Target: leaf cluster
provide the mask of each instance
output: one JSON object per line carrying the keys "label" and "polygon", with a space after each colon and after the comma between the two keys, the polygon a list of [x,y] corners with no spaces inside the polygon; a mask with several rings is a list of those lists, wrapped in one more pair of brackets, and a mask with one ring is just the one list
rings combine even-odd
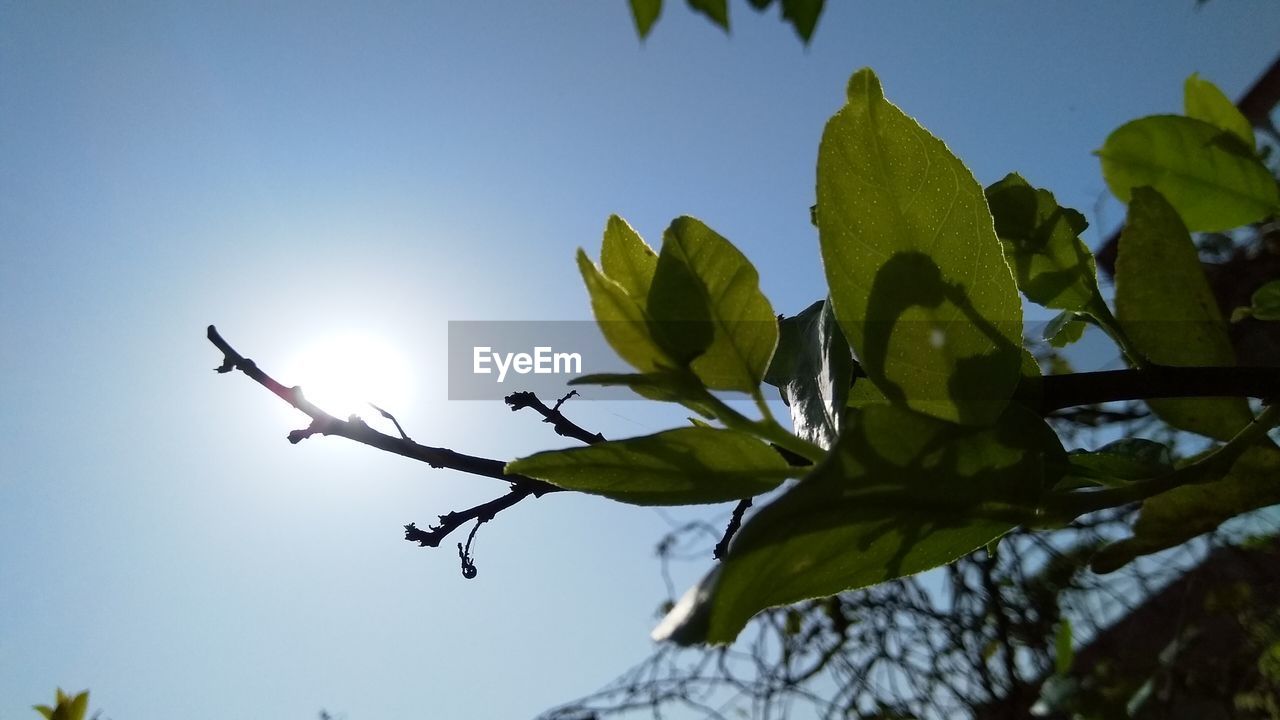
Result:
{"label": "leaf cluster", "polygon": [[[577,260],[600,331],[634,373],[578,377],[578,385],[623,385],[650,399],[680,403],[702,418],[694,426],[527,457],[508,464],[506,472],[638,505],[707,503],[754,498],[796,479],[743,523],[724,560],[678,602],[653,635],[682,643],[729,643],[760,610],[891,580],[954,561],[1015,529],[1060,527],[1086,513],[1143,502],[1132,536],[1101,549],[1093,567],[1110,571],[1143,554],[1177,545],[1243,512],[1280,502],[1280,451],[1266,438],[1278,411],[1269,407],[1257,417],[1244,397],[1147,397],[1151,410],[1171,426],[1220,442],[1201,456],[1176,464],[1166,446],[1137,438],[1068,454],[1040,408],[1041,371],[1022,334],[1024,300],[1061,312],[1045,333],[1052,345],[1066,346],[1092,324],[1111,337],[1132,368],[1207,367],[1229,374],[1236,361],[1225,322],[1206,281],[1191,234],[1266,220],[1280,209],[1277,183],[1254,148],[1252,130],[1218,88],[1195,76],[1187,80],[1185,114],[1143,117],[1117,128],[1098,151],[1107,185],[1130,206],[1117,261],[1113,305],[1099,291],[1093,255],[1081,239],[1085,217],[1014,172],[985,189],[944,143],[885,97],[877,76],[866,68],[851,76],[844,106],[827,122],[818,151],[814,221],[827,284],[825,297],[793,317],[776,317],[753,265],[730,241],[694,217],[675,218],[656,251],[620,217],[608,218],[598,264],[580,249]],[[775,387],[791,412],[790,430],[775,419],[764,397],[765,384]],[[646,33],[660,4],[633,2],[638,27]],[[753,418],[724,402],[727,393],[749,397],[759,412]],[[1251,313],[1265,317],[1274,299],[1261,292]],[[724,22],[723,3],[690,3]]]}

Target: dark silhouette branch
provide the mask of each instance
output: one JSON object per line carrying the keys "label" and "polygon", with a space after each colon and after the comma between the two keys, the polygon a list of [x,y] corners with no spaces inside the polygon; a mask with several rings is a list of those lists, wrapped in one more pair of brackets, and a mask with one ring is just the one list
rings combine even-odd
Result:
{"label": "dark silhouette branch", "polygon": [[543,422],[552,424],[554,431],[561,436],[573,438],[587,444],[593,444],[604,442],[605,438],[602,434],[589,432],[566,418],[560,411],[560,407],[569,399],[578,394],[576,390],[572,390],[557,401],[553,407],[549,407],[544,403],[532,392],[525,391],[512,393],[505,398],[505,402],[513,412],[526,408],[532,408],[545,418]]}
{"label": "dark silhouette branch", "polygon": [[1039,410],[1042,416],[1064,408],[1116,401],[1162,398],[1217,397],[1249,397],[1267,400],[1280,398],[1280,367],[1187,367],[1150,366],[1139,369],[1133,369],[1043,376]]}
{"label": "dark silhouette branch", "polygon": [[[381,450],[426,463],[434,468],[450,469],[512,483],[509,492],[505,495],[469,509],[440,516],[440,523],[424,532],[413,523],[405,526],[405,538],[422,546],[437,547],[446,536],[470,520],[486,522],[499,512],[530,496],[536,497],[563,490],[559,487],[525,476],[504,474],[505,461],[462,454],[445,448],[426,446],[410,440],[393,418],[401,437],[384,434],[372,428],[357,416],[342,420],[326,412],[306,399],[300,387],[286,387],[239,353],[210,324],[206,336],[224,355],[223,363],[215,371],[223,373],[239,370],[293,407],[310,417],[312,421],[308,427],[290,432],[287,439],[294,444],[315,434],[340,436]],[[381,414],[390,414],[374,406]]]}
{"label": "dark silhouette branch", "polygon": [[[459,527],[472,520],[477,520],[479,524],[490,521],[498,513],[514,505],[527,497],[539,497],[542,493],[537,493],[522,484],[513,484],[508,493],[495,499],[461,511],[455,511],[439,517],[439,523],[424,531],[412,523],[404,526],[406,540],[417,543],[423,547],[438,547],[443,539]],[[555,491],[562,490],[553,486]]]}
{"label": "dark silhouette branch", "polygon": [[723,536],[713,549],[713,557],[717,560],[723,559],[727,553],[729,544],[741,525],[745,511],[753,504],[753,497],[740,500],[734,509]]}

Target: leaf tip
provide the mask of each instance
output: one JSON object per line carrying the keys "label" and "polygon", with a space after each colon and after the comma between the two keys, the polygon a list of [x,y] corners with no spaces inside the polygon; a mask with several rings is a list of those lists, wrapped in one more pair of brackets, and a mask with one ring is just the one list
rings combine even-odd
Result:
{"label": "leaf tip", "polygon": [[651,632],[651,639],[657,642],[669,641],[681,646],[688,646],[709,642],[709,637],[711,605],[710,600],[713,589],[721,568],[717,567],[694,586],[687,591]]}
{"label": "leaf tip", "polygon": [[858,70],[851,76],[847,88],[847,99],[852,100],[867,96],[877,100],[883,97],[882,86],[875,72],[869,67],[865,67]]}

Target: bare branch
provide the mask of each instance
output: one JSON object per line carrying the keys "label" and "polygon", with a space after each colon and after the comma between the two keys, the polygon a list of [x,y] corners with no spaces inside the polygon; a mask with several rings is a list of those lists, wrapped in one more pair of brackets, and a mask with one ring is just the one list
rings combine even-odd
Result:
{"label": "bare branch", "polygon": [[553,407],[549,407],[544,403],[532,392],[525,391],[513,393],[505,398],[505,402],[509,405],[513,412],[525,408],[532,408],[544,417],[543,422],[552,424],[556,433],[562,436],[576,439],[587,444],[593,444],[606,441],[604,436],[599,433],[592,433],[584,429],[567,419],[560,411],[560,407],[570,398],[578,394],[574,389],[558,400]]}
{"label": "bare branch", "polygon": [[520,484],[513,484],[508,493],[492,500],[462,511],[455,511],[439,517],[439,523],[424,531],[412,523],[404,526],[406,540],[417,543],[423,547],[438,547],[442,540],[459,527],[472,520],[476,520],[480,523],[488,522],[498,513],[514,505],[529,496],[537,497],[541,495]]}
{"label": "bare branch", "polygon": [[288,435],[289,441],[295,444],[316,434],[340,436],[381,450],[426,463],[432,467],[449,469],[511,483],[510,491],[505,495],[467,510],[440,516],[440,523],[427,531],[419,530],[413,522],[405,526],[405,538],[424,546],[437,547],[446,535],[472,519],[482,523],[492,519],[495,514],[530,496],[537,497],[563,489],[526,476],[504,474],[505,461],[462,454],[448,449],[423,445],[410,440],[393,416],[379,408],[373,407],[394,422],[402,437],[396,437],[379,432],[354,415],[344,421],[326,412],[306,399],[300,387],[286,387],[264,372],[252,360],[240,355],[210,324],[206,336],[224,355],[224,363],[214,370],[222,374],[238,369],[293,407],[310,417],[312,421],[306,428],[292,431]]}
{"label": "bare branch", "polygon": [[749,497],[740,500],[734,509],[723,536],[713,549],[713,557],[717,560],[722,560],[727,553],[730,542],[740,527],[745,511],[752,505],[753,499]]}

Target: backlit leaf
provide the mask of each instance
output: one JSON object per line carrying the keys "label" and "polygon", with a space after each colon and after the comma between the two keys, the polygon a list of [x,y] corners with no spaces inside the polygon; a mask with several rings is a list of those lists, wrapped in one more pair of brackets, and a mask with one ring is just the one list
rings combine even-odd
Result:
{"label": "backlit leaf", "polygon": [[1187,116],[1209,123],[1238,137],[1247,148],[1252,149],[1257,145],[1252,125],[1236,106],[1217,86],[1193,73],[1184,83],[1184,111]]}
{"label": "backlit leaf", "polygon": [[82,720],[87,712],[89,692],[85,691],[78,694],[70,703],[68,713],[68,720]]}
{"label": "backlit leaf", "polygon": [[658,256],[625,220],[616,215],[611,215],[607,222],[601,249],[601,268],[604,274],[622,286],[642,307],[649,291],[657,264]]}
{"label": "backlit leaf", "polygon": [[1191,231],[1218,231],[1230,229],[1267,218],[1280,208],[1280,196],[1275,179],[1265,165],[1252,153],[1241,152],[1238,138],[1210,123],[1182,116],[1151,116],[1127,123],[1113,132],[1098,152],[1107,184],[1116,196],[1128,202],[1135,188],[1149,186],[1160,192],[1177,211]]}
{"label": "backlit leaf", "polygon": [[1045,327],[1042,335],[1054,348],[1061,348],[1080,340],[1086,328],[1086,324],[1081,318],[1080,314],[1072,311],[1064,311],[1053,318]]}
{"label": "backlit leaf", "polygon": [[678,505],[722,502],[753,496],[773,489],[792,472],[782,456],[768,445],[747,434],[732,430],[688,426],[647,436],[539,453],[507,464],[506,472],[537,478],[567,489],[594,494],[637,505]]}
{"label": "backlit leaf", "polygon": [[782,0],[782,10],[783,18],[791,23],[802,40],[808,44],[811,38],[824,6],[824,0]]}
{"label": "backlit leaf", "polygon": [[662,0],[629,0],[637,32],[641,39],[645,38],[660,15],[662,8]]}
{"label": "backlit leaf", "polygon": [[1013,268],[1018,287],[1031,301],[1050,308],[1080,312],[1100,311],[1109,315],[1098,291],[1093,254],[1078,236],[1088,227],[1085,218],[1077,211],[1059,206],[1050,191],[1033,187],[1017,174],[1010,174],[984,191],[1004,250],[1005,257]]}
{"label": "backlit leaf", "polygon": [[646,314],[640,304],[618,283],[605,276],[580,248],[577,255],[577,262],[588,291],[594,316],[606,340],[618,355],[641,372],[651,372],[663,367],[676,365],[657,344],[651,336]]}
{"label": "backlit leaf", "polygon": [[710,389],[757,392],[778,342],[777,319],[768,301],[760,291],[757,271],[747,258],[727,240],[698,220],[690,217],[680,217],[673,221],[665,234],[647,304],[656,322],[669,321],[673,326],[666,331],[682,339],[684,350],[693,350],[707,336],[700,323],[709,322],[712,337],[705,351],[693,358],[692,369]]}
{"label": "backlit leaf", "polygon": [[874,584],[941,565],[984,545],[1013,527],[1015,521],[1001,511],[1034,506],[1044,486],[1057,478],[1046,476],[1046,467],[1061,468],[1064,454],[1056,436],[1037,414],[1012,406],[996,427],[974,428],[935,419],[894,406],[872,404],[853,414],[833,453],[812,473],[744,524],[724,561],[684,597],[654,632],[655,639],[671,639],[681,644],[731,642],[753,614],[766,608]]}
{"label": "backlit leaf", "polygon": [[702,13],[723,29],[727,31],[729,28],[729,24],[727,0],[687,0],[689,7],[698,12]]}
{"label": "backlit leaf", "polygon": [[849,83],[847,104],[826,124],[818,157],[817,216],[824,265],[836,316],[865,371],[890,401],[941,418],[968,424],[990,423],[1001,414],[1018,382],[1022,326],[1020,299],[981,189],[967,168],[944,144],[884,98],[879,81],[869,69],[857,71]]}
{"label": "backlit leaf", "polygon": [[716,335],[717,328],[712,321],[709,295],[707,286],[690,265],[686,256],[673,246],[665,242],[659,259],[647,300],[650,334],[664,352],[682,366],[688,365],[707,351]]}
{"label": "backlit leaf", "polygon": [[586,375],[571,379],[567,384],[571,386],[578,385],[622,386],[628,387],[643,397],[653,400],[679,403],[707,418],[715,418],[715,413],[705,402],[706,391],[699,380],[686,369],[665,369],[649,373],[603,373]]}
{"label": "backlit leaf", "polygon": [[[1218,306],[1206,279],[1194,243],[1175,209],[1157,192],[1149,188],[1138,188],[1133,191],[1127,222],[1119,242],[1115,280],[1116,316],[1135,347],[1148,359],[1157,364],[1177,366],[1234,366],[1234,353]],[[1155,399],[1148,401],[1153,411],[1172,426],[1227,441],[1253,419],[1246,400],[1242,398],[1199,398],[1191,399]]]}
{"label": "backlit leaf", "polygon": [[1280,451],[1273,447],[1258,446],[1250,448],[1234,463],[1225,477],[1213,482],[1183,486],[1148,499],[1143,503],[1131,537],[1121,540],[1102,549],[1091,565],[1097,572],[1109,572],[1119,568],[1140,556],[1177,546],[1197,536],[1214,529],[1223,522],[1248,511],[1280,504]]}

